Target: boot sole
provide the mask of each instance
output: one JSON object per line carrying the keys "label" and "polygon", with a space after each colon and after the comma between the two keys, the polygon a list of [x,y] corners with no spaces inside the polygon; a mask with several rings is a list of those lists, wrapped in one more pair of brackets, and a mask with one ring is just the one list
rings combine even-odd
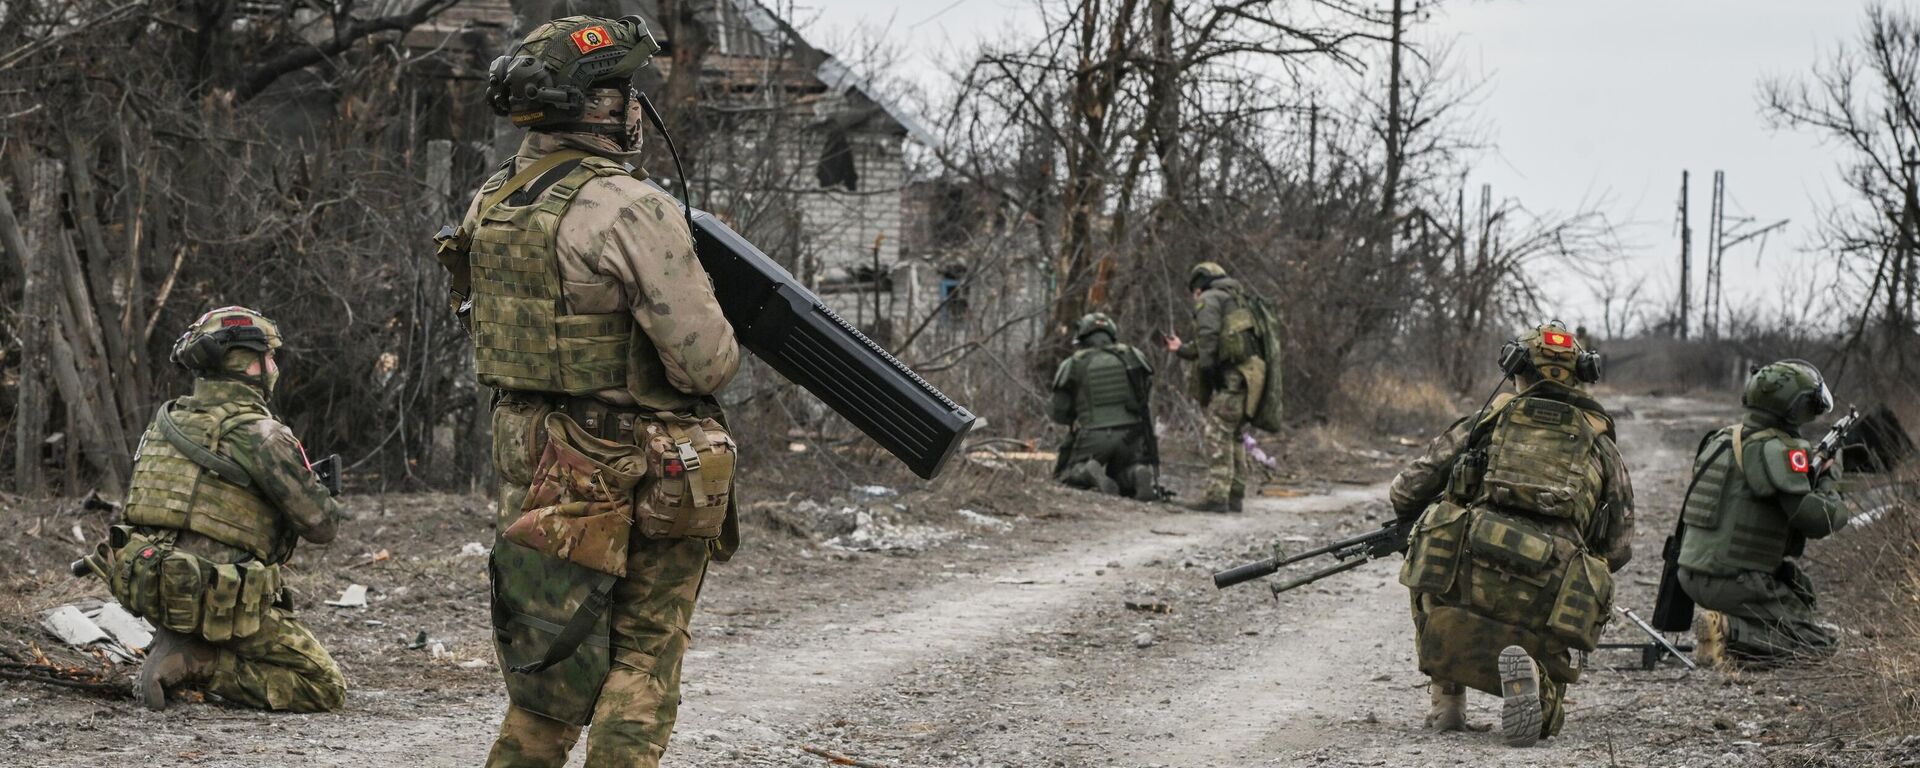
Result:
{"label": "boot sole", "polygon": [[1540,739],[1543,722],[1537,667],[1525,650],[1517,646],[1509,646],[1501,651],[1498,662],[1503,699],[1502,728],[1505,743],[1512,747],[1529,747],[1535,745]]}
{"label": "boot sole", "polygon": [[148,665],[144,664],[135,681],[135,691],[137,697],[145,708],[154,711],[163,711],[166,707],[166,698],[164,686],[160,682],[157,675],[152,674],[149,670]]}

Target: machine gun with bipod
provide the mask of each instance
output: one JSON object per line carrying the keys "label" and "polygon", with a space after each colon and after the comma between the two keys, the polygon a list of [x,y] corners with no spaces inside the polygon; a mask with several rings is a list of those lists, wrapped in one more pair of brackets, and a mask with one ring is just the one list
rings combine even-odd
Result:
{"label": "machine gun with bipod", "polygon": [[1286,566],[1323,555],[1330,555],[1340,562],[1271,587],[1272,593],[1276,595],[1358,567],[1374,560],[1405,550],[1413,521],[1394,521],[1386,524],[1378,530],[1329,544],[1290,556],[1281,556],[1246,564],[1213,574],[1215,586],[1221,589],[1276,573]]}

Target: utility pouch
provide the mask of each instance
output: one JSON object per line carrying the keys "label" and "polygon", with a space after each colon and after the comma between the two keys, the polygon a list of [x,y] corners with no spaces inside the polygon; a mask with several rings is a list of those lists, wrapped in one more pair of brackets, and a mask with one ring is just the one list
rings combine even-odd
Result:
{"label": "utility pouch", "polygon": [[1535,574],[1545,569],[1554,559],[1555,539],[1519,519],[1482,509],[1473,518],[1468,534],[1469,550],[1476,556],[1521,574]]}
{"label": "utility pouch", "polygon": [[645,422],[638,436],[644,441],[650,482],[639,521],[642,533],[651,538],[714,538],[720,536],[732,491],[737,446],[729,432],[716,419],[686,417],[664,412]]}
{"label": "utility pouch", "polygon": [[116,559],[116,568],[122,575],[115,577],[124,585],[125,593],[115,595],[131,613],[158,624],[163,616],[160,587],[161,564],[170,548],[146,536],[134,533],[118,551]]}
{"label": "utility pouch", "polygon": [[1564,576],[1547,622],[1547,629],[1565,639],[1572,647],[1588,651],[1595,650],[1602,629],[1611,616],[1610,610],[1613,588],[1613,580],[1603,559],[1581,551],[1566,564]]}
{"label": "utility pouch", "polygon": [[1469,518],[1468,509],[1443,498],[1427,510],[1416,524],[1410,536],[1410,545],[1399,578],[1401,584],[1414,591],[1435,594],[1444,594],[1453,588],[1459,571],[1460,562],[1464,549]]}
{"label": "utility pouch", "polygon": [[[543,421],[552,406],[506,398],[495,405],[491,421],[493,445],[494,468],[504,482],[520,486],[531,485],[533,478],[532,469],[543,453],[546,434]],[[501,510],[502,514],[513,514],[518,511]]]}
{"label": "utility pouch", "polygon": [[233,638],[249,637],[258,632],[262,624],[263,616],[269,607],[278,587],[277,568],[257,561],[250,561],[239,566],[241,573],[241,585],[234,613]]}
{"label": "utility pouch", "polygon": [[1257,355],[1255,331],[1256,325],[1253,313],[1244,300],[1236,298],[1236,308],[1226,313],[1220,333],[1218,354],[1221,362],[1233,365],[1237,365]]}
{"label": "utility pouch", "polygon": [[648,462],[640,447],[601,439],[588,433],[567,414],[556,412],[544,417],[545,446],[520,515],[501,534],[505,540],[558,559],[567,560],[603,573],[624,577],[635,508],[635,490],[648,471]]}
{"label": "utility pouch", "polygon": [[1480,450],[1469,450],[1456,462],[1450,471],[1446,493],[1448,497],[1460,503],[1467,503],[1477,500],[1487,464],[1485,451]]}
{"label": "utility pouch", "polygon": [[219,564],[212,567],[212,575],[204,600],[204,615],[200,635],[210,642],[226,642],[235,636],[235,613],[239,602],[242,583],[241,567],[236,564]]}
{"label": "utility pouch", "polygon": [[1592,462],[1596,433],[1582,411],[1568,404],[1539,397],[1521,397],[1517,403],[1502,410],[1492,434],[1483,484],[1487,499],[1500,506],[1550,517],[1585,520],[1597,506],[1600,480]]}
{"label": "utility pouch", "polygon": [[194,633],[198,629],[207,581],[207,574],[202,568],[202,560],[193,554],[176,550],[168,552],[159,564],[160,584],[160,614],[157,623],[167,629],[184,634]]}

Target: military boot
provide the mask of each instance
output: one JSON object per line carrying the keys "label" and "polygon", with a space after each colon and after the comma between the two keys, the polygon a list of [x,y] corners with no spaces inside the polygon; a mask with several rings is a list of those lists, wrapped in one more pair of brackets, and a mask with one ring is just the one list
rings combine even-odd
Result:
{"label": "military boot", "polygon": [[1162,500],[1157,485],[1154,471],[1151,466],[1143,465],[1137,465],[1128,470],[1127,474],[1131,491],[1131,497],[1139,501],[1152,502]]}
{"label": "military boot", "polygon": [[1526,650],[1518,646],[1508,646],[1500,652],[1498,662],[1503,700],[1501,725],[1505,743],[1512,747],[1530,747],[1537,743],[1542,735],[1543,715],[1537,666]]}
{"label": "military boot", "polygon": [[1425,719],[1425,723],[1428,728],[1444,732],[1476,730],[1484,730],[1484,728],[1476,728],[1467,722],[1466,711],[1466,696],[1463,686],[1434,681],[1429,684],[1431,699],[1431,708]]}
{"label": "military boot", "polygon": [[1222,513],[1231,511],[1230,501],[1204,498],[1188,504],[1187,508],[1197,512],[1216,513]]}
{"label": "military boot", "polygon": [[1244,503],[1245,495],[1244,491],[1231,493],[1227,502],[1227,511],[1233,513],[1239,513],[1244,511]]}
{"label": "military boot", "polygon": [[1710,667],[1718,668],[1728,664],[1727,653],[1728,620],[1722,612],[1701,609],[1695,631],[1696,638],[1694,657],[1696,663]]}
{"label": "military boot", "polygon": [[217,652],[213,647],[196,639],[156,627],[154,644],[150,647],[135,679],[134,690],[146,708],[157,711],[165,709],[167,689],[202,682],[210,679]]}

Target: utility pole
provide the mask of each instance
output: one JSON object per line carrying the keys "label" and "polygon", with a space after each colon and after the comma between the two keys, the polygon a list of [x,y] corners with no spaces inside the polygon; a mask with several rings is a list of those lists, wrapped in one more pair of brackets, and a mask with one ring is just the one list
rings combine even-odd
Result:
{"label": "utility pole", "polygon": [[1725,212],[1725,171],[1715,170],[1709,216],[1709,230],[1707,234],[1706,273],[1706,294],[1701,309],[1701,319],[1705,338],[1718,339],[1720,329],[1720,317],[1723,304],[1723,287],[1721,242],[1724,234]]}
{"label": "utility pole", "polygon": [[1692,235],[1689,216],[1689,185],[1690,173],[1683,169],[1682,184],[1678,208],[1679,225],[1681,237],[1679,297],[1677,331],[1678,337],[1684,341],[1689,335],[1689,310],[1691,286],[1691,245]]}

